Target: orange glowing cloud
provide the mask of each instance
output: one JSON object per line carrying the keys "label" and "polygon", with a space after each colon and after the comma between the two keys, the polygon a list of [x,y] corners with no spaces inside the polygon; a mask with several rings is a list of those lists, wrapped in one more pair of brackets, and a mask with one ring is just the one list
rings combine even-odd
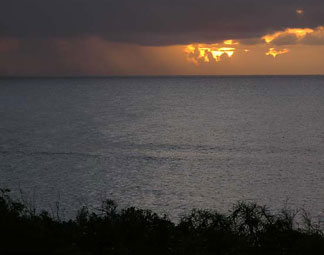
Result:
{"label": "orange glowing cloud", "polygon": [[227,46],[234,44],[239,44],[231,40],[227,40],[229,41],[224,41],[225,46],[220,48],[218,44],[199,44],[193,45],[193,44],[186,46],[185,51],[188,56],[188,60],[196,64],[201,63],[208,63],[212,61],[216,61],[217,62],[221,61],[221,57],[224,55],[227,55],[227,57],[232,57],[235,52],[236,48]]}
{"label": "orange glowing cloud", "polygon": [[305,12],[301,9],[297,9],[296,12],[298,15],[303,15],[304,13]]}
{"label": "orange glowing cloud", "polygon": [[314,28],[288,28],[269,34],[267,34],[260,38],[256,38],[255,43],[245,43],[244,40],[240,41],[233,40],[231,39],[222,41],[221,43],[209,44],[190,44],[185,47],[185,52],[187,56],[187,61],[191,62],[198,66],[199,64],[208,63],[219,62],[227,58],[231,58],[235,53],[238,56],[230,62],[241,61],[238,60],[248,56],[250,57],[259,54],[270,56],[275,59],[280,55],[286,54],[292,51],[296,54],[296,45],[301,48],[301,45],[311,45],[324,46],[324,26],[319,26]]}
{"label": "orange glowing cloud", "polygon": [[240,44],[236,41],[232,40],[225,40],[224,43],[226,45],[235,45]]}
{"label": "orange glowing cloud", "polygon": [[273,56],[271,57],[276,58],[277,55],[285,54],[289,52],[289,49],[277,50],[274,48],[270,48],[268,52],[265,54],[268,56]]}
{"label": "orange glowing cloud", "polygon": [[272,42],[280,37],[290,35],[294,35],[299,40],[303,39],[306,36],[315,32],[315,30],[310,28],[288,28],[283,31],[279,31],[272,34],[268,34],[262,37],[263,40],[268,44]]}

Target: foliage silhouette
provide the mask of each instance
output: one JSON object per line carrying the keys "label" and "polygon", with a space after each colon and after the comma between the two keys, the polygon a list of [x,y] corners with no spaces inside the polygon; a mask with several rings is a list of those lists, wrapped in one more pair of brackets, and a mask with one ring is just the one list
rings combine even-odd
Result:
{"label": "foliage silhouette", "polygon": [[134,207],[119,209],[115,202],[110,200],[103,201],[101,207],[94,212],[85,207],[80,209],[75,219],[62,222],[57,216],[55,220],[48,212],[44,211],[38,214],[23,203],[10,198],[8,189],[0,189],[0,254],[117,254],[123,255],[128,254],[187,254],[191,255],[210,254],[300,254],[324,254],[324,237],[323,232],[317,225],[313,224],[307,214],[303,213],[304,225],[296,225],[296,214],[285,210],[278,214],[273,214],[265,207],[249,202],[240,202],[234,205],[232,211],[227,214],[221,214],[216,211],[195,209],[189,214],[181,218],[179,223],[175,224],[165,215],[161,216],[149,210],[138,209]]}

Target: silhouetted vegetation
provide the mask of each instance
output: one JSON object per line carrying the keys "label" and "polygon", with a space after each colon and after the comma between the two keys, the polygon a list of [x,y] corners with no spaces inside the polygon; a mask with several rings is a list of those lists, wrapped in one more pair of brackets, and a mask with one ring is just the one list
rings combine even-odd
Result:
{"label": "silhouetted vegetation", "polygon": [[324,254],[324,237],[320,227],[315,225],[304,215],[304,224],[297,224],[296,215],[287,211],[276,214],[272,213],[263,206],[248,202],[240,202],[234,205],[232,210],[226,215],[211,210],[194,210],[188,215],[180,219],[179,223],[175,224],[165,216],[160,216],[151,211],[132,208],[119,209],[113,201],[109,200],[103,202],[101,208],[92,211],[85,207],[80,209],[76,218],[72,220],[63,221],[45,211],[37,213],[21,202],[11,199],[9,195],[9,190],[0,190],[0,229],[1,233],[0,254],[165,254],[267,254]]}

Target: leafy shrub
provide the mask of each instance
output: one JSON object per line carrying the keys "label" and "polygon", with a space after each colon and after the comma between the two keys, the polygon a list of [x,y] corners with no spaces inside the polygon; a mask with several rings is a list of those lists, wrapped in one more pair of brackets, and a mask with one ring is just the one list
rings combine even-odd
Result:
{"label": "leafy shrub", "polygon": [[178,224],[173,223],[166,215],[161,216],[149,210],[138,209],[134,207],[119,209],[115,202],[111,200],[103,201],[101,207],[96,210],[90,210],[86,206],[80,209],[75,219],[67,221],[61,221],[59,217],[53,218],[48,212],[44,211],[38,214],[23,203],[10,198],[8,190],[0,189],[0,254],[132,254],[171,254],[178,255],[235,254],[324,254],[324,237],[323,232],[317,225],[313,224],[307,214],[303,214],[305,224],[301,226],[296,224],[295,214],[285,210],[278,214],[274,214],[265,207],[249,202],[240,202],[234,205],[232,211],[226,215],[210,210],[194,210],[189,214],[181,218]]}

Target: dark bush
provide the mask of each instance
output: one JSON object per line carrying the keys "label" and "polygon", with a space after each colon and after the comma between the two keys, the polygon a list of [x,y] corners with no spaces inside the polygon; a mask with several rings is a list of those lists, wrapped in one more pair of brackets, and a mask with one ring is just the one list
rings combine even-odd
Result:
{"label": "dark bush", "polygon": [[242,202],[235,204],[232,211],[227,215],[208,210],[194,210],[188,215],[181,218],[178,224],[173,223],[166,215],[160,216],[150,210],[143,210],[132,207],[119,210],[114,201],[108,200],[104,201],[99,209],[90,211],[87,207],[81,208],[75,220],[61,221],[58,216],[54,219],[46,210],[38,214],[34,210],[30,210],[25,204],[10,198],[8,190],[0,189],[0,254],[132,254],[190,254],[267,254],[271,255],[294,254],[324,254],[324,236],[320,227],[312,223],[309,217],[304,213],[305,225],[296,224],[295,214],[284,211],[278,214],[274,214],[264,206],[260,206],[254,203]]}

